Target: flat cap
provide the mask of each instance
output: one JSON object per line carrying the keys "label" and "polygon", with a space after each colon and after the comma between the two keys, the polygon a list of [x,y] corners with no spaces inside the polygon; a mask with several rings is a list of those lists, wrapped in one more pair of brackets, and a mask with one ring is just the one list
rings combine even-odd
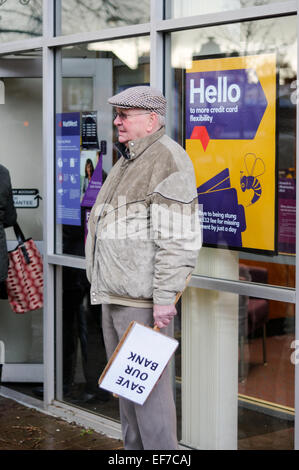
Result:
{"label": "flat cap", "polygon": [[166,100],[162,93],[158,90],[149,86],[134,86],[136,87],[131,87],[115,95],[108,99],[108,103],[114,106],[121,108],[139,108],[144,109],[155,112],[160,115],[165,116],[166,112]]}

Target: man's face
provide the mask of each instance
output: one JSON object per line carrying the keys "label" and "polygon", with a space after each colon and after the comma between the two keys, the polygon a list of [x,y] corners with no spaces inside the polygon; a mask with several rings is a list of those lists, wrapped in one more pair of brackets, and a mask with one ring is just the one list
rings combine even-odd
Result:
{"label": "man's face", "polygon": [[118,141],[126,145],[130,141],[145,137],[149,134],[149,127],[152,113],[148,111],[142,109],[134,108],[126,109],[128,108],[115,108],[116,116],[114,120],[114,124],[117,128],[118,132]]}

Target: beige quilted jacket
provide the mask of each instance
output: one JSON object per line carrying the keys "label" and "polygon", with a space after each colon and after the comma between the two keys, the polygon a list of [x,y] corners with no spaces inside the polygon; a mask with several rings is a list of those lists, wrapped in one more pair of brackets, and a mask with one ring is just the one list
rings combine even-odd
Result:
{"label": "beige quilted jacket", "polygon": [[177,293],[184,289],[187,276],[194,270],[201,241],[201,233],[199,225],[197,195],[193,165],[184,149],[166,135],[164,127],[156,133],[129,143],[129,147],[126,154],[122,145],[118,144],[123,154],[110,172],[98,196],[90,215],[86,245],[86,260],[87,276],[91,284],[91,300],[92,304],[109,303],[146,307],[156,304],[167,305],[174,302]]}

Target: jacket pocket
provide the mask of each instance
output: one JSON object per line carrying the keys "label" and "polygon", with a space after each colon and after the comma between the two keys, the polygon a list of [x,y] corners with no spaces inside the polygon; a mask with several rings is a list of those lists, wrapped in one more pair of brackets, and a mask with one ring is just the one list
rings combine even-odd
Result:
{"label": "jacket pocket", "polygon": [[153,275],[154,249],[150,241],[146,240],[137,240],[126,239],[124,240],[101,240],[99,243],[99,249],[97,258],[98,284],[98,292],[102,291],[107,294],[135,298],[143,298],[147,299],[152,298],[153,286]]}

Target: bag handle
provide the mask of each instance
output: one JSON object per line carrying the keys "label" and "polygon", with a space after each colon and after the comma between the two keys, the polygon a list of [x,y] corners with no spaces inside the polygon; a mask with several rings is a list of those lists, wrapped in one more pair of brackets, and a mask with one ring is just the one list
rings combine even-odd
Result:
{"label": "bag handle", "polygon": [[30,264],[30,258],[27,250],[24,244],[26,240],[24,235],[18,223],[16,222],[13,227],[16,238],[18,242],[18,246],[19,246],[23,254],[26,264]]}
{"label": "bag handle", "polygon": [[26,240],[24,235],[18,223],[16,222],[13,227],[15,235],[19,245],[23,244],[25,241]]}

